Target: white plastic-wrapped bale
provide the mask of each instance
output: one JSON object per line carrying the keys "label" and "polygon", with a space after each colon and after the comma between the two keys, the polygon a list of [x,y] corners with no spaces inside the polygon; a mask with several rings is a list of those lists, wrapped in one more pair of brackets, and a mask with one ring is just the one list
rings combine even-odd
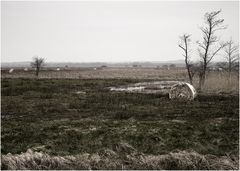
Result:
{"label": "white plastic-wrapped bale", "polygon": [[172,99],[181,99],[192,100],[196,97],[197,93],[195,89],[191,84],[184,82],[180,82],[178,83],[173,85],[170,90],[169,94],[169,98]]}
{"label": "white plastic-wrapped bale", "polygon": [[12,67],[9,71],[9,73],[13,73],[14,69]]}

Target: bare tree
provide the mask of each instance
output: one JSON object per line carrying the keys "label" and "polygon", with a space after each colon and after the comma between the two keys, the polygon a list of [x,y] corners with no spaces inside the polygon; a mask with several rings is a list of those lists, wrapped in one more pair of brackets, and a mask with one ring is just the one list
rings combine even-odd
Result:
{"label": "bare tree", "polygon": [[185,57],[185,63],[188,74],[189,80],[191,85],[193,82],[193,71],[192,73],[191,69],[193,65],[193,64],[190,63],[189,48],[189,42],[191,41],[190,36],[189,34],[184,34],[184,35],[180,37],[181,42],[180,42],[179,46],[184,52],[183,56]]}
{"label": "bare tree", "polygon": [[231,38],[226,44],[226,45],[224,49],[224,53],[225,53],[224,57],[227,63],[227,67],[226,68],[228,72],[229,76],[230,80],[231,78],[231,73],[237,65],[239,61],[239,52],[238,50],[239,48],[237,44],[236,46],[232,40]]}
{"label": "bare tree", "polygon": [[199,48],[199,53],[202,65],[201,64],[201,68],[199,76],[199,87],[200,91],[205,82],[206,76],[206,71],[208,67],[208,65],[216,54],[226,45],[222,43],[221,44],[219,43],[218,47],[215,46],[219,40],[218,36],[216,36],[216,32],[220,30],[226,29],[226,26],[223,25],[224,19],[218,19],[218,15],[220,14],[221,10],[218,11],[215,11],[210,13],[206,13],[204,16],[205,24],[206,25],[200,28],[203,34],[203,41],[201,42],[197,41]]}
{"label": "bare tree", "polygon": [[37,56],[36,56],[34,57],[33,58],[33,62],[31,62],[31,66],[36,69],[36,73],[35,73],[37,77],[39,74],[39,73],[45,62],[45,59]]}

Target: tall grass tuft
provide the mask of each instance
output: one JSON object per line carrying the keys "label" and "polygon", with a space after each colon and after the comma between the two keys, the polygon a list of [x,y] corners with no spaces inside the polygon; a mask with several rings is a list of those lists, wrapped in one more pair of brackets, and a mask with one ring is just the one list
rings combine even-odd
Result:
{"label": "tall grass tuft", "polygon": [[[229,93],[238,94],[239,90],[239,74],[237,73],[232,73],[230,79],[228,73],[224,72],[210,72],[207,76],[205,84],[203,87],[202,91],[205,93]],[[198,86],[198,79],[197,77],[194,81],[193,85],[197,88]]]}
{"label": "tall grass tuft", "polygon": [[1,169],[16,170],[24,170],[28,169],[35,170],[43,169],[47,170],[58,169],[82,169],[86,170],[87,169],[154,169],[158,170],[161,169],[170,169],[191,170],[195,169],[200,170],[206,169],[219,170],[238,170],[238,158],[231,156],[225,156],[219,157],[211,155],[202,155],[194,151],[184,151],[172,152],[168,154],[162,155],[148,155],[135,153],[120,155],[112,151],[110,152],[106,149],[103,153],[99,154],[90,154],[86,153],[73,156],[51,156],[48,154],[41,152],[35,152],[30,149],[25,153],[17,154],[13,155],[13,154],[2,155],[2,160]]}

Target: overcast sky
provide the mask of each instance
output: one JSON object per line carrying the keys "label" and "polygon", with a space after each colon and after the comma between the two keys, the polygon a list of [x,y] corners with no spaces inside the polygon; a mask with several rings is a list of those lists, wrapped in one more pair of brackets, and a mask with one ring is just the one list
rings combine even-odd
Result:
{"label": "overcast sky", "polygon": [[[46,58],[48,62],[102,62],[145,61],[161,61],[183,59],[181,50],[178,46],[179,36],[184,33],[190,33],[192,36],[192,59],[198,59],[197,47],[194,45],[197,40],[201,40],[201,34],[199,27],[203,25],[203,17],[206,12],[222,9],[222,12],[219,17],[224,18],[228,28],[220,32],[221,40],[228,40],[231,36],[233,40],[238,43],[239,33],[239,1],[231,2],[204,1],[198,2],[172,2],[156,1],[150,2],[126,1],[119,2],[115,1],[97,2],[87,2],[82,1],[68,2],[61,1],[57,2],[35,2],[31,1],[21,2],[5,2],[1,1],[1,58],[2,62],[24,61],[30,61],[34,55],[37,55]],[[220,59],[222,57],[217,55],[216,59]]]}

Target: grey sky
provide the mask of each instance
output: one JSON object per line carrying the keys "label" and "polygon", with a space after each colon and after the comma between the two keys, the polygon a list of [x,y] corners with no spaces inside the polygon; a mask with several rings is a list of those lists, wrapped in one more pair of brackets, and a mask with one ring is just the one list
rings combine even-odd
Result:
{"label": "grey sky", "polygon": [[[35,54],[45,58],[50,62],[83,62],[104,61],[109,62],[132,61],[158,61],[182,59],[182,52],[178,45],[180,35],[184,33],[188,33],[192,34],[192,41],[194,45],[197,40],[201,40],[201,34],[199,27],[203,25],[203,17],[206,12],[222,9],[221,17],[225,19],[228,29],[221,31],[221,36],[222,40],[226,40],[232,37],[234,41],[238,43],[239,33],[239,2],[224,1],[178,2],[171,1],[167,2],[162,1],[158,2],[125,1],[87,2],[82,1],[66,2],[62,1],[56,2],[33,2],[29,1],[25,2],[7,2],[1,1],[1,58],[2,62],[25,61],[30,61]],[[196,48],[193,44],[192,49],[192,58],[197,60],[198,56]]]}

